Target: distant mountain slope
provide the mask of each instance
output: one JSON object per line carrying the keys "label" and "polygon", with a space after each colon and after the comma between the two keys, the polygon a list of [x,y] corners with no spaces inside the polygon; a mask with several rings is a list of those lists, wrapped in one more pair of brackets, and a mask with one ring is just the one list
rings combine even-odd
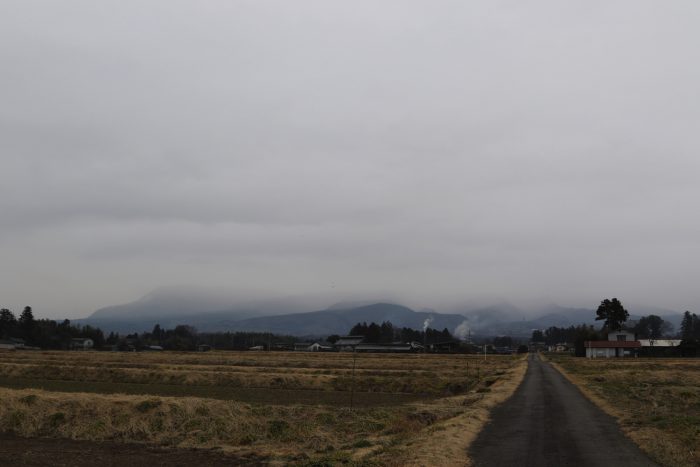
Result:
{"label": "distant mountain slope", "polygon": [[[452,332],[464,322],[460,329],[464,335],[479,336],[507,335],[528,339],[534,329],[545,329],[551,326],[565,327],[581,324],[592,324],[598,327],[602,324],[595,321],[595,309],[569,308],[550,304],[526,311],[506,302],[498,303],[490,306],[453,308],[451,313],[441,313],[428,309],[417,311],[398,304],[357,300],[342,302],[326,307],[328,302],[322,297],[290,297],[259,300],[232,298],[230,293],[200,289],[179,287],[158,289],[131,303],[101,308],[86,319],[72,320],[77,324],[87,324],[99,327],[107,332],[132,333],[150,331],[156,323],[165,328],[172,328],[179,324],[188,324],[203,332],[230,331],[256,331],[305,336],[326,336],[332,334],[345,334],[358,322],[377,322],[390,321],[394,326],[421,329],[426,319],[432,318],[430,328],[441,329],[446,328]],[[678,330],[682,314],[669,310],[639,306],[629,306],[632,320],[651,313],[660,315]]]}
{"label": "distant mountain slope", "polygon": [[215,290],[187,287],[171,287],[157,289],[135,301],[125,304],[100,308],[87,318],[72,320],[75,324],[87,324],[99,327],[108,332],[130,333],[150,331],[156,323],[166,328],[172,328],[179,324],[191,325],[202,331],[218,331],[231,329],[234,323],[247,318],[307,311],[315,303],[319,303],[318,299],[293,297],[262,299],[244,299],[232,297],[230,293]]}
{"label": "distant mountain slope", "polygon": [[315,335],[322,336],[332,334],[346,334],[358,322],[373,322],[380,323],[388,320],[396,327],[409,327],[415,329],[422,329],[426,320],[431,320],[429,326],[436,329],[446,328],[451,331],[464,320],[464,316],[448,314],[417,312],[409,308],[399,305],[384,303],[379,303],[350,309],[330,309],[313,312],[245,319],[235,323],[235,329],[245,331],[263,331],[277,333],[285,333],[295,335]]}

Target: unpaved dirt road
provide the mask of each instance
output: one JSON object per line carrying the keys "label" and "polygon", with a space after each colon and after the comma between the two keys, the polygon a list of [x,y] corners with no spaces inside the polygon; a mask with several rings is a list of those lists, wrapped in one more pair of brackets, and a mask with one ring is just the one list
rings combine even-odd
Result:
{"label": "unpaved dirt road", "polygon": [[470,456],[476,467],[503,467],[516,466],[520,467],[605,466],[626,467],[655,466],[631,441],[622,434],[615,420],[600,410],[582,395],[580,391],[548,363],[542,361],[537,355],[530,355],[528,370],[521,385],[512,397],[492,412],[492,420],[479,435],[470,449]]}
{"label": "unpaved dirt road", "polygon": [[21,466],[44,467],[48,466],[55,467],[63,466],[70,467],[106,467],[211,466],[259,466],[267,463],[264,458],[252,456],[242,457],[213,451],[186,449],[160,449],[142,445],[111,442],[95,442],[60,439],[22,438],[6,434],[0,434],[0,466],[14,467]]}

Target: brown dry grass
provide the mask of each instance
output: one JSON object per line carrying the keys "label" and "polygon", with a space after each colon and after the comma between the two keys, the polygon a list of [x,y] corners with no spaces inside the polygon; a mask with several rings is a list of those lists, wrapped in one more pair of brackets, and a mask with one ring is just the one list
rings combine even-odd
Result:
{"label": "brown dry grass", "polygon": [[623,431],[651,457],[663,466],[700,466],[700,360],[676,359],[590,359],[556,356],[549,356],[550,360],[597,405],[618,420]]}
{"label": "brown dry grass", "polygon": [[31,437],[44,436],[91,440],[134,441],[168,446],[218,448],[243,454],[251,452],[268,456],[280,463],[302,464],[312,462],[398,465],[424,462],[416,453],[422,453],[444,465],[465,464],[467,444],[487,418],[488,409],[516,386],[524,371],[524,359],[511,357],[489,357],[488,361],[461,355],[388,355],[362,354],[357,357],[357,398],[370,394],[364,391],[408,392],[423,398],[421,402],[349,409],[347,403],[352,354],[214,352],[205,354],[167,353],[140,354],[40,352],[16,352],[0,355],[0,375],[10,382],[14,378],[33,378],[37,381],[59,378],[73,383],[77,392],[91,381],[140,381],[145,389],[156,383],[182,387],[197,384],[255,387],[258,392],[273,392],[284,385],[342,395],[342,403],[334,405],[304,404],[281,400],[273,404],[252,404],[241,400],[113,394],[110,390],[100,394],[72,392],[63,393],[25,389],[0,389],[0,430]]}
{"label": "brown dry grass", "polygon": [[421,437],[408,442],[393,454],[394,465],[422,466],[427,465],[454,466],[468,466],[472,464],[466,456],[469,447],[489,419],[490,413],[493,408],[507,399],[513,394],[522,381],[527,369],[527,359],[521,358],[516,365],[504,371],[505,377],[497,379],[489,386],[487,391],[477,392],[466,397],[458,397],[442,399],[442,405],[454,407],[456,415],[446,419],[426,429]]}
{"label": "brown dry grass", "polygon": [[[145,384],[204,385],[255,388],[275,388],[341,391],[349,389],[353,360],[352,354],[344,353],[323,354],[282,352],[264,353],[240,352],[214,352],[200,355],[189,353],[137,353],[77,352],[69,353],[51,352],[29,353],[24,352],[0,359],[0,377],[89,382],[115,382]],[[420,394],[441,396],[457,394],[469,389],[474,382],[478,364],[486,375],[490,371],[489,366],[469,357],[416,354],[410,355],[390,355],[362,354],[357,356],[356,387],[357,391]],[[471,375],[468,370],[471,361]]]}

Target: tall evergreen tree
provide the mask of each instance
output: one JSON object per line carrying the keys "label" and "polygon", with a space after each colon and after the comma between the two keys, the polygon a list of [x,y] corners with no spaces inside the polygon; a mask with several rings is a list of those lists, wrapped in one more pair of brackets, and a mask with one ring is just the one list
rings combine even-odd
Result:
{"label": "tall evergreen tree", "polygon": [[4,308],[0,310],[0,338],[4,338],[13,337],[17,323],[17,321],[13,313],[8,309]]}
{"label": "tall evergreen tree", "polygon": [[622,325],[629,318],[629,314],[622,304],[616,297],[611,300],[607,299],[603,300],[597,310],[597,315],[596,320],[604,320],[604,324],[607,329],[611,331],[618,331],[622,329]]}
{"label": "tall evergreen tree", "polygon": [[25,306],[18,320],[19,327],[23,338],[28,341],[32,341],[33,337],[35,325],[35,321],[33,315],[31,306]]}
{"label": "tall evergreen tree", "polygon": [[700,327],[698,324],[698,317],[693,313],[689,311],[685,311],[683,319],[681,325],[681,338],[685,341],[690,341],[697,337],[696,334],[696,328]]}

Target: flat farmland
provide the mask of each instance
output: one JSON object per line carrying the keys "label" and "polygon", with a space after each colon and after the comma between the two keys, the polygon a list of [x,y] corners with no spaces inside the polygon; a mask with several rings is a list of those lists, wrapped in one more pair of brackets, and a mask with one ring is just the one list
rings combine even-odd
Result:
{"label": "flat farmland", "polygon": [[25,437],[45,437],[108,442],[133,442],[173,448],[213,448],[243,456],[253,455],[281,463],[343,462],[392,464],[400,461],[414,441],[429,432],[438,435],[448,423],[482,409],[504,383],[514,383],[522,374],[525,362],[521,357],[480,357],[462,355],[314,353],[290,352],[123,353],[101,352],[18,352],[0,352],[0,431]]}
{"label": "flat farmland", "polygon": [[607,412],[617,418],[623,431],[651,457],[662,465],[675,466],[700,466],[700,359],[590,359],[551,355],[547,357],[554,363],[595,402]]}

